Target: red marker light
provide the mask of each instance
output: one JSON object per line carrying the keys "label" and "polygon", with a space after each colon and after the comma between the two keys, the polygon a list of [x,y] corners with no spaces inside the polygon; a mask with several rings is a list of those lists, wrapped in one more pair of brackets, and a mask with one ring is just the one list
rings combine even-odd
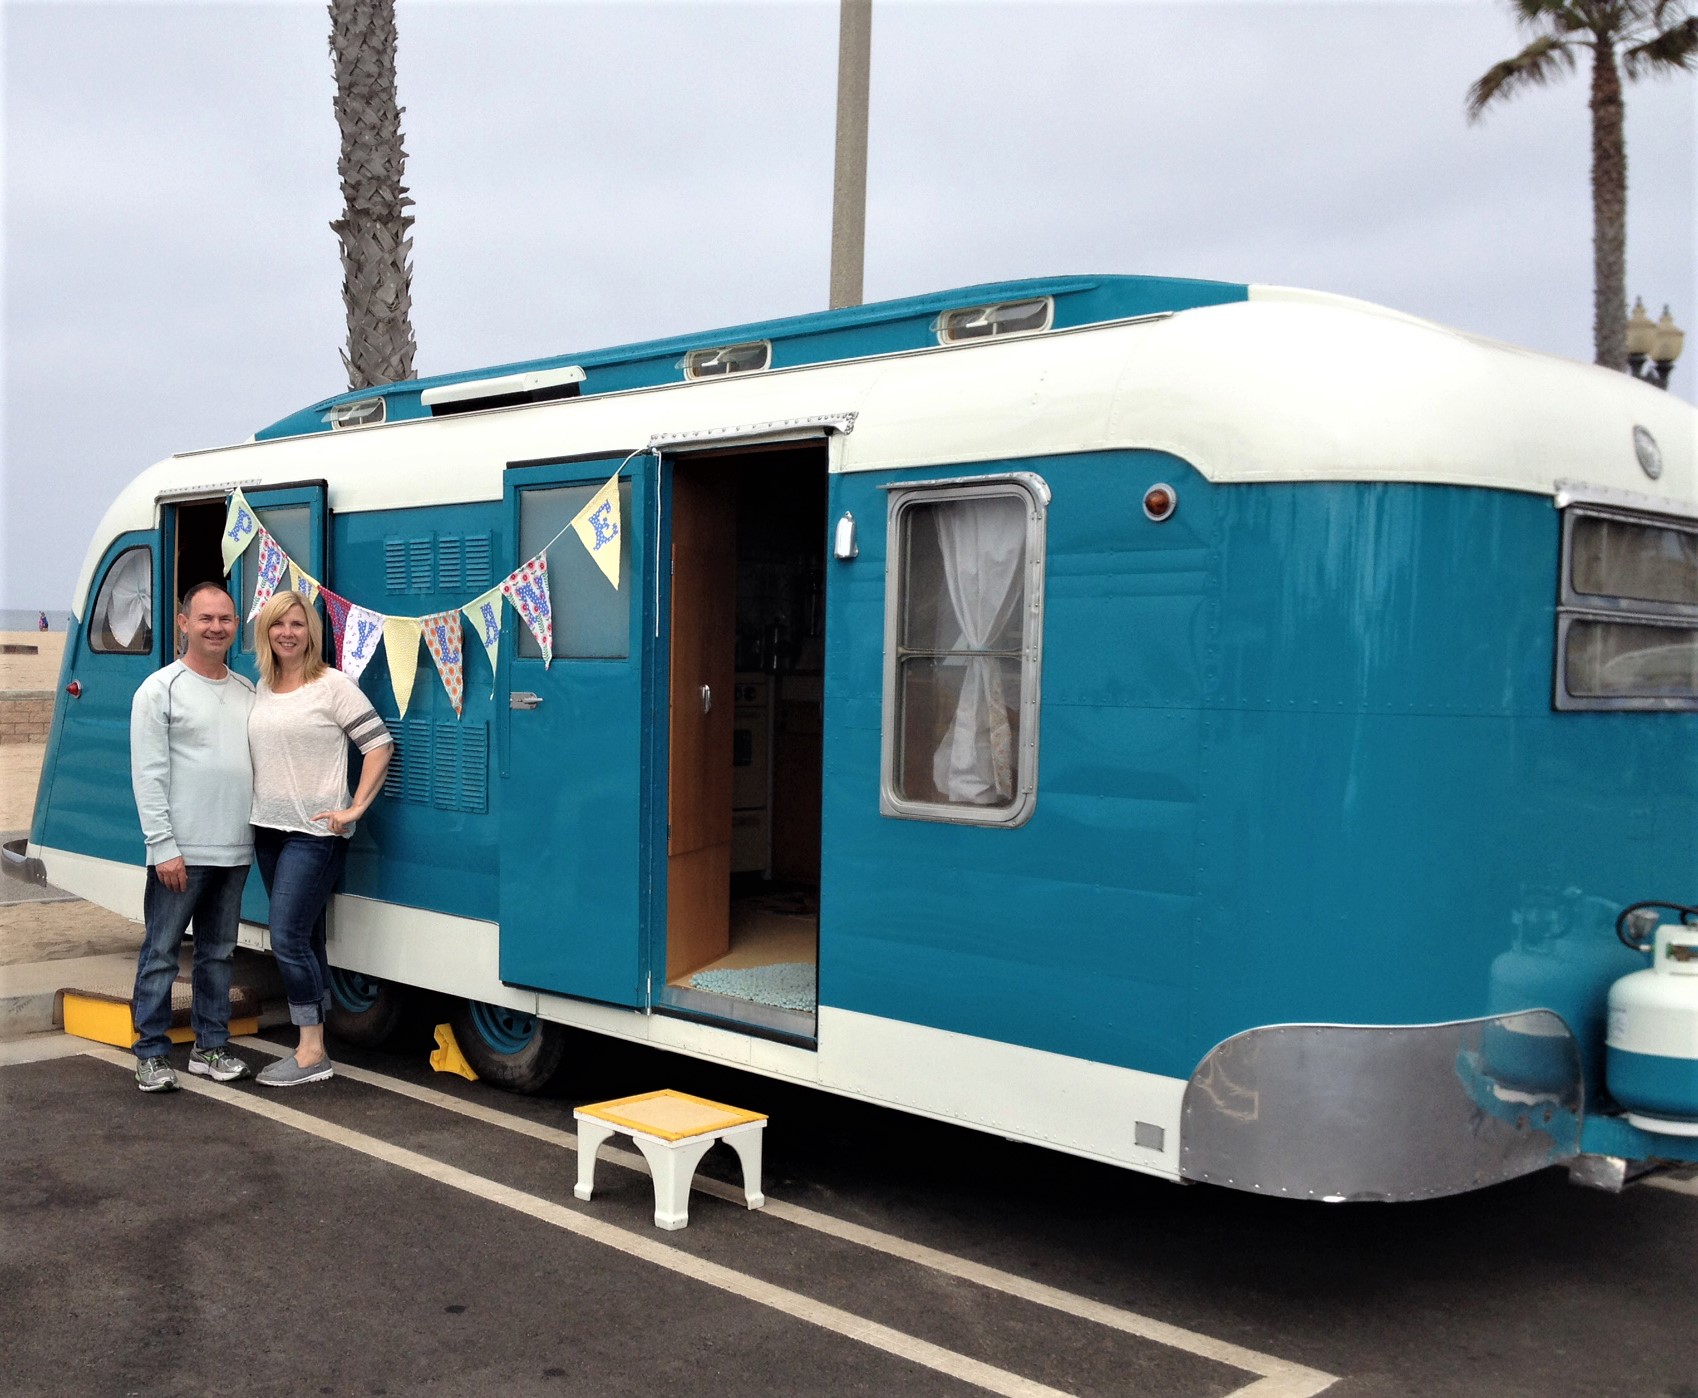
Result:
{"label": "red marker light", "polygon": [[1143,509],[1148,518],[1156,522],[1162,522],[1171,517],[1177,506],[1177,497],[1173,488],[1165,484],[1156,484],[1149,487],[1143,498]]}
{"label": "red marker light", "polygon": [[80,698],[83,691],[80,681],[73,679],[66,687],[66,692],[71,698],[75,699]]}

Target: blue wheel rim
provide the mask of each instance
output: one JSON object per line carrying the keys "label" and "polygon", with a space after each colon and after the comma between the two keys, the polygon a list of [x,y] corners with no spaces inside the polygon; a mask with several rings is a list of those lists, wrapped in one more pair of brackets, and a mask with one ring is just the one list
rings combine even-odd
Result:
{"label": "blue wheel rim", "polygon": [[468,1002],[472,1025],[487,1046],[498,1053],[509,1055],[516,1054],[527,1048],[537,1033],[538,1023],[537,1016],[481,1002]]}
{"label": "blue wheel rim", "polygon": [[330,974],[330,987],[335,1003],[346,1012],[358,1014],[369,1010],[376,1004],[383,985],[381,980],[358,973],[332,967]]}

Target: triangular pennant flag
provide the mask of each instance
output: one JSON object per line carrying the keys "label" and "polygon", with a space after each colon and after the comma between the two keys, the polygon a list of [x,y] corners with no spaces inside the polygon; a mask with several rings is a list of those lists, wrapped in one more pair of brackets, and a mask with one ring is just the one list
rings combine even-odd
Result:
{"label": "triangular pennant flag", "polygon": [[571,525],[609,582],[617,589],[619,585],[622,539],[618,483],[619,479],[616,473],[573,519]]}
{"label": "triangular pennant flag", "polygon": [[549,599],[546,554],[538,554],[508,576],[499,586],[499,590],[516,608],[539,643],[547,669],[552,660],[552,612]]}
{"label": "triangular pennant flag", "polygon": [[350,677],[357,680],[376,652],[384,636],[386,619],[382,614],[356,605],[347,604],[344,625],[338,637],[338,667]]}
{"label": "triangular pennant flag", "polygon": [[302,596],[309,606],[317,599],[320,589],[316,580],[304,573],[291,558],[288,563],[288,589]]}
{"label": "triangular pennant flag", "polygon": [[463,707],[463,656],[460,611],[449,610],[424,617],[421,622],[425,641],[457,717],[461,715]]}
{"label": "triangular pennant flag", "polygon": [[343,650],[343,636],[351,605],[346,599],[321,586],[318,591],[318,599],[324,603],[326,612],[331,628],[336,656],[339,663]]}
{"label": "triangular pennant flag", "polygon": [[416,675],[417,655],[421,631],[420,618],[386,617],[383,622],[384,644],[388,659],[391,682],[397,703],[399,716],[404,717],[410,701]]}
{"label": "triangular pennant flag", "polygon": [[492,673],[492,699],[494,694],[494,675],[496,671],[501,630],[501,588],[496,586],[460,610],[481,640],[489,660]]}
{"label": "triangular pennant flag", "polygon": [[252,543],[258,532],[257,519],[240,489],[236,488],[232,492],[229,502],[222,541],[224,573],[228,575],[237,557]]}
{"label": "triangular pennant flag", "polygon": [[246,620],[252,621],[276,590],[289,561],[285,553],[268,532],[261,528],[259,532],[259,548],[256,557],[256,581],[253,604]]}

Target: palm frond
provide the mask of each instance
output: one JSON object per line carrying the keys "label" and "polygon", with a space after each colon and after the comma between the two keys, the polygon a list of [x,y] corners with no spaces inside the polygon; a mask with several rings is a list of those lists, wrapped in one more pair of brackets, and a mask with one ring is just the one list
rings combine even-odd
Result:
{"label": "palm frond", "polygon": [[1645,74],[1655,75],[1676,70],[1698,71],[1698,17],[1687,17],[1644,42],[1622,51],[1622,65],[1629,79],[1636,79]]}
{"label": "palm frond", "polygon": [[[1536,39],[1518,54],[1493,66],[1470,88],[1467,101],[1467,113],[1470,121],[1477,121],[1486,106],[1498,99],[1507,99],[1526,87],[1543,85],[1575,68],[1574,44],[1568,39],[1553,35],[1543,35]],[[1543,0],[1518,0],[1521,4],[1539,3]]]}

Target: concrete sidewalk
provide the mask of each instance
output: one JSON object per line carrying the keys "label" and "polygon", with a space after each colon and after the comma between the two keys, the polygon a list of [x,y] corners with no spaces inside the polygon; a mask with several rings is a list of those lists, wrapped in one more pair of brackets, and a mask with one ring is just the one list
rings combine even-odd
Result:
{"label": "concrete sidewalk", "polygon": [[[74,989],[127,999],[133,986],[142,934],[142,926],[65,892],[0,875],[0,1042],[62,1031],[58,1000],[61,991]],[[278,1009],[287,1020],[276,964],[268,955],[237,949],[233,986],[249,987],[262,1005],[261,1022],[273,1022]],[[184,977],[192,965],[192,943],[185,943],[181,963]],[[28,832],[0,831],[0,839],[11,840]]]}

